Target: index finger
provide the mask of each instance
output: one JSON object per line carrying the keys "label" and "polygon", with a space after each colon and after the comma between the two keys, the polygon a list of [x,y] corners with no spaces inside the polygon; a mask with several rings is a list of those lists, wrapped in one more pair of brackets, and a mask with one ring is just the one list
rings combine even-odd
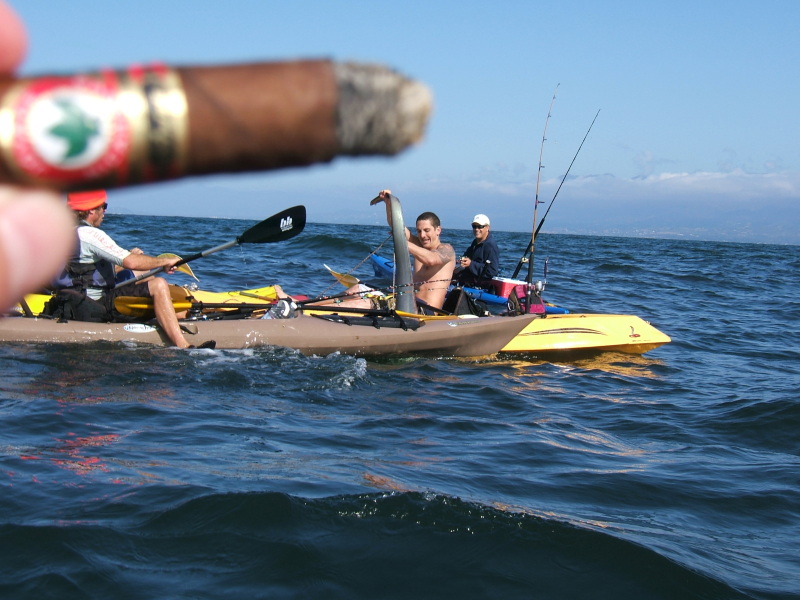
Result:
{"label": "index finger", "polygon": [[18,68],[25,56],[27,49],[27,35],[24,25],[18,16],[4,0],[0,0],[0,73],[11,73]]}

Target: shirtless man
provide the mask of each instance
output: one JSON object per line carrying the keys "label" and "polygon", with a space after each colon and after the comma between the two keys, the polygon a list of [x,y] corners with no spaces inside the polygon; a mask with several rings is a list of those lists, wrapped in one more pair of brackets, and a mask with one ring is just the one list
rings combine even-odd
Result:
{"label": "shirtless man", "polygon": [[[424,212],[417,218],[416,225],[417,235],[412,235],[408,228],[404,229],[410,254],[414,257],[414,280],[418,309],[421,314],[436,314],[430,307],[441,309],[455,268],[455,252],[451,245],[440,240],[441,227],[439,217],[431,212]],[[362,308],[374,308],[372,301],[367,298],[360,297],[341,301],[336,304]],[[388,225],[392,226],[391,209],[391,191],[387,189],[380,192],[378,197],[385,202]],[[370,291],[366,286],[360,285],[349,289],[346,293],[357,295]]]}

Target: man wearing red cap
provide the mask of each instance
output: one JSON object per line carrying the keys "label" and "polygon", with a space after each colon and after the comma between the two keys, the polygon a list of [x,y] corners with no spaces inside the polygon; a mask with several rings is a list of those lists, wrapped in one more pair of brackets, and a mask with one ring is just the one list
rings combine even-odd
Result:
{"label": "man wearing red cap", "polygon": [[113,300],[120,295],[153,298],[156,320],[175,346],[183,348],[191,347],[183,336],[173,306],[168,284],[163,278],[155,277],[140,283],[130,284],[115,290],[115,267],[141,271],[162,267],[168,273],[172,273],[179,258],[160,258],[147,255],[137,248],[129,251],[120,247],[104,232],[99,228],[104,219],[107,206],[107,196],[104,190],[69,193],[67,205],[74,211],[78,222],[79,251],[70,260],[56,283],[56,288],[77,290],[102,305],[110,316],[117,315]]}

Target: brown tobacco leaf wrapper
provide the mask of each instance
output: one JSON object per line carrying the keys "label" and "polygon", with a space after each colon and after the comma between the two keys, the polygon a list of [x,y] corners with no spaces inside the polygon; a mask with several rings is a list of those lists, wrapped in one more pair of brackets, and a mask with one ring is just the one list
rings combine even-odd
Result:
{"label": "brown tobacco leaf wrapper", "polygon": [[202,67],[135,66],[125,70],[19,79],[0,79],[0,183],[13,183],[65,190],[123,186],[201,174],[266,170],[328,162],[337,156],[394,155],[421,139],[433,104],[427,87],[382,66],[316,60]]}

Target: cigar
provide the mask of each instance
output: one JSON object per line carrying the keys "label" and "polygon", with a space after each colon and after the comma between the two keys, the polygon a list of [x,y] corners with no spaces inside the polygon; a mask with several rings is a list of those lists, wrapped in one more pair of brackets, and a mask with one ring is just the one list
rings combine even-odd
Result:
{"label": "cigar", "polygon": [[70,190],[119,187],[194,175],[270,170],[328,162],[339,156],[394,155],[421,140],[432,106],[432,97],[426,86],[382,65],[311,60],[216,66],[169,67],[160,64],[74,75],[49,75],[25,79],[0,78],[0,182]]}

